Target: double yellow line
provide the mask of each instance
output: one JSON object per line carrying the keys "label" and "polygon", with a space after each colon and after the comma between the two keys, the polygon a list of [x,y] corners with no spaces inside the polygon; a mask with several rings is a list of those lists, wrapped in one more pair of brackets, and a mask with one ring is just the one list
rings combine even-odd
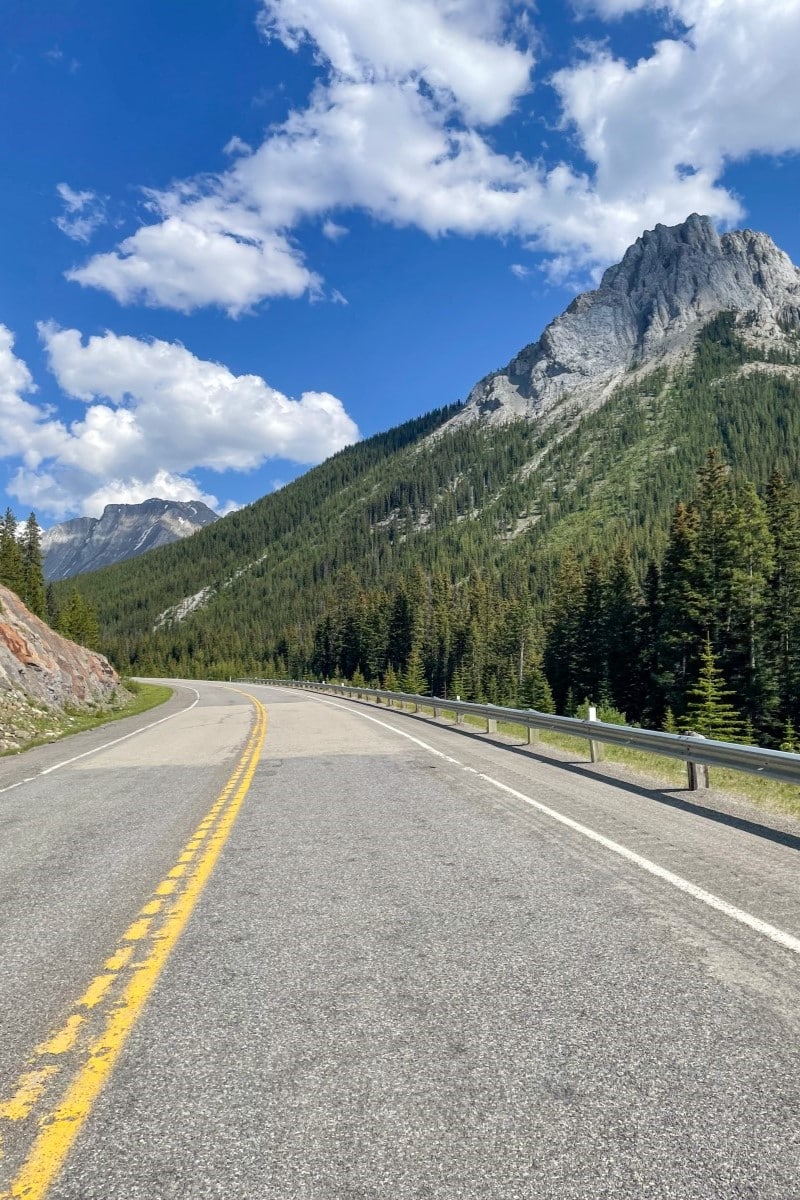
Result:
{"label": "double yellow line", "polygon": [[253,696],[243,693],[253,704],[257,713],[248,743],[230,779],[182,851],[176,863],[137,914],[99,974],[93,978],[61,1027],[50,1034],[37,1048],[8,1099],[0,1101],[0,1168],[2,1172],[2,1125],[22,1123],[31,1130],[32,1146],[13,1177],[0,1192],[0,1200],[41,1200],[59,1172],[102,1087],[109,1076],[176,943],[188,921],[228,837],[255,773],[265,738],[267,720],[265,707]]}

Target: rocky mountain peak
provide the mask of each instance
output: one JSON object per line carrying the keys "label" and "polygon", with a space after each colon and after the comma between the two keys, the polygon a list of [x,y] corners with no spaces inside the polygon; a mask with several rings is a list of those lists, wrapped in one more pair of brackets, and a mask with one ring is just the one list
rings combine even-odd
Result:
{"label": "rocky mountain peak", "polygon": [[672,227],[659,224],[636,240],[619,263],[606,270],[597,289],[578,295],[561,315],[548,325],[539,340],[521,351],[506,368],[483,379],[473,390],[458,422],[483,418],[501,422],[515,417],[543,415],[566,395],[598,403],[629,369],[655,363],[688,349],[701,326],[721,311],[732,311],[747,319],[761,336],[782,337],[786,326],[800,327],[800,271],[768,235],[745,229],[719,235],[709,217],[692,214],[684,223]]}
{"label": "rocky mountain peak", "polygon": [[43,534],[42,545],[45,579],[50,580],[64,579],[86,571],[95,570],[187,536],[220,518],[200,501],[178,502],[153,497],[138,504],[110,504],[105,507],[100,518],[88,517],[77,518],[54,526]]}

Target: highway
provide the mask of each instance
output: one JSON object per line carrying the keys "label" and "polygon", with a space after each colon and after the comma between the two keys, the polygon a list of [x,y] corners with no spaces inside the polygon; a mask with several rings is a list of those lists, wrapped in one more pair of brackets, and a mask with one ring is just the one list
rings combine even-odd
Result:
{"label": "highway", "polygon": [[508,750],[486,735],[371,706],[273,687],[191,682],[152,712],[0,761],[0,1200],[212,1200],[512,1200],[689,1200],[799,1200],[800,1192],[800,822],[686,792],[660,793],[531,746]]}

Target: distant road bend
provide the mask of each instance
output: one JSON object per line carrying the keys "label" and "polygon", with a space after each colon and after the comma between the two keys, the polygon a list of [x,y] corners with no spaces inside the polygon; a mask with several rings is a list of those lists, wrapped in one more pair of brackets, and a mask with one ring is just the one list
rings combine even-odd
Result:
{"label": "distant road bend", "polygon": [[506,750],[483,735],[351,702],[271,687],[188,682],[159,710],[0,762],[0,1200],[211,1200],[403,1200],[616,1198],[800,1200],[800,823],[699,808],[690,794],[650,792],[575,763],[555,763],[533,747]]}

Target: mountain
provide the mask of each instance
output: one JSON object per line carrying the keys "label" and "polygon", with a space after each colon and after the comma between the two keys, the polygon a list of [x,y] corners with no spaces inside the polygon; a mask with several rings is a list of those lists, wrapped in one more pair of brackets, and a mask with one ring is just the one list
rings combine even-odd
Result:
{"label": "mountain", "polygon": [[501,422],[520,417],[541,419],[567,395],[588,407],[599,404],[629,371],[676,359],[691,346],[699,328],[722,310],[749,315],[750,338],[770,341],[787,328],[800,328],[800,271],[767,235],[746,230],[719,235],[709,218],[693,214],[681,225],[672,228],[660,224],[640,237],[626,252],[621,262],[605,271],[599,289],[579,295],[545,330],[539,340],[523,349],[506,368],[486,376],[473,388],[459,422],[483,418]]}
{"label": "mountain", "polygon": [[57,634],[26,608],[14,592],[0,585],[0,751],[14,748],[34,735],[53,709],[82,708],[113,702],[119,692],[119,677],[103,656],[80,646]]}
{"label": "mountain", "polygon": [[[400,621],[383,610],[420,575],[454,591],[451,604],[460,604],[473,580],[489,581],[497,596],[522,597],[538,621],[544,618],[566,550],[586,563],[596,553],[607,562],[621,542],[629,548],[638,575],[664,554],[675,501],[692,496],[697,471],[711,446],[762,491],[775,466],[782,466],[789,483],[800,482],[800,273],[766,235],[744,231],[718,236],[707,218],[692,217],[682,225],[646,233],[604,277],[598,289],[580,296],[505,370],[486,377],[463,404],[449,406],[342,451],[291,484],[182,541],[81,579],[81,589],[97,610],[105,645],[119,665],[144,673],[229,674],[268,670],[309,671],[330,613],[351,611],[354,596],[361,596],[363,627],[370,604],[379,608],[383,624]],[[345,634],[339,622],[338,640],[361,637],[355,626]],[[477,628],[482,619],[468,613],[463,619]]]}
{"label": "mountain", "polygon": [[178,502],[153,498],[139,504],[111,504],[106,506],[100,518],[80,517],[51,527],[42,537],[45,580],[61,580],[122,561],[190,535],[219,519],[217,514],[201,502]]}

